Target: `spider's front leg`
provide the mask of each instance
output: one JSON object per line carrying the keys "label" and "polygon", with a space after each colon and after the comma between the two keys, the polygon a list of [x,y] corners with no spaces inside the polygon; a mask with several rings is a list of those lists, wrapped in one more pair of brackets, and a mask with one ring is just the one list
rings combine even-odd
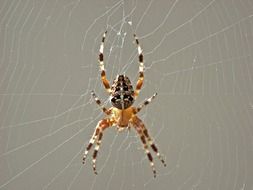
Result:
{"label": "spider's front leg", "polygon": [[144,67],[143,54],[142,49],[139,43],[139,41],[136,35],[134,34],[135,41],[137,45],[138,52],[139,64],[139,77],[137,82],[136,87],[134,94],[135,98],[136,99],[139,94],[140,91],[143,84],[144,76]]}
{"label": "spider's front leg", "polygon": [[96,161],[97,155],[101,142],[103,135],[103,131],[107,128],[111,126],[113,124],[108,120],[110,119],[104,119],[100,121],[99,121],[93,135],[90,140],[88,146],[86,148],[83,158],[83,164],[85,164],[85,160],[89,151],[95,142],[96,142],[96,145],[93,154],[93,161],[92,159],[93,165],[93,169],[95,174],[97,174],[96,167]]}
{"label": "spider's front leg", "polygon": [[107,32],[107,30],[103,35],[102,40],[99,51],[99,64],[101,72],[101,78],[104,86],[109,94],[111,93],[111,90],[109,82],[107,78],[106,79],[106,74],[104,64],[104,45],[105,39]]}

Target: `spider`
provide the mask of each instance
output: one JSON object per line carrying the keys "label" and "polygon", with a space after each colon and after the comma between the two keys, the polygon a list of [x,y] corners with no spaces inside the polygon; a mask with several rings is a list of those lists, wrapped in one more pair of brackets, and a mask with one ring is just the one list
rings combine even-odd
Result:
{"label": "spider", "polygon": [[100,65],[101,75],[102,82],[106,90],[110,96],[110,100],[113,106],[109,109],[103,106],[100,100],[96,95],[94,91],[91,92],[92,96],[95,100],[102,110],[107,116],[103,119],[99,121],[92,136],[86,149],[83,158],[83,164],[85,164],[85,160],[87,156],[89,151],[96,141],[96,144],[93,155],[93,169],[95,174],[97,174],[96,167],[96,159],[103,135],[104,130],[115,125],[119,131],[128,128],[133,127],[137,132],[140,138],[143,145],[145,151],[150,162],[150,165],[153,171],[154,177],[156,177],[156,170],[153,162],[153,158],[148,148],[148,144],[149,145],[163,164],[166,167],[166,163],[158,151],[157,146],[153,142],[144,124],[141,119],[136,114],[141,111],[143,107],[147,105],[156,97],[157,93],[156,93],[151,97],[145,100],[143,103],[136,107],[132,106],[140,91],[143,84],[144,76],[144,66],[142,50],[138,39],[134,33],[135,41],[137,45],[139,61],[139,77],[134,91],[132,84],[129,79],[126,75],[119,75],[114,79],[113,83],[110,88],[109,80],[107,80],[104,65],[104,44],[107,32],[103,33],[102,41],[100,47],[98,60]]}

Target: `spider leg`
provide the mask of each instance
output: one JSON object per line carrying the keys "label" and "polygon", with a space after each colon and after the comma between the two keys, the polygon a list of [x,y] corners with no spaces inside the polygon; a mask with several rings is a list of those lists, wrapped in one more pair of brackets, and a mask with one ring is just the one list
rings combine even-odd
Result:
{"label": "spider leg", "polygon": [[85,164],[85,161],[89,151],[93,145],[98,136],[100,129],[98,124],[90,140],[89,139],[89,143],[87,147],[86,148],[85,152],[83,156],[83,164]]}
{"label": "spider leg", "polygon": [[153,142],[151,138],[148,133],[148,131],[145,126],[143,122],[136,116],[134,116],[132,120],[133,125],[137,131],[139,135],[144,146],[144,149],[150,162],[150,166],[152,167],[154,175],[155,178],[156,176],[156,172],[153,161],[153,158],[149,150],[148,151],[148,146],[146,142],[146,139],[153,150],[156,154],[157,156],[163,164],[165,167],[166,165],[164,159],[162,157],[159,152],[157,147]]}
{"label": "spider leg", "polygon": [[111,93],[111,90],[109,82],[107,78],[106,79],[106,74],[104,66],[104,53],[103,55],[104,49],[104,44],[107,31],[105,31],[105,33],[103,35],[102,40],[99,51],[99,64],[101,72],[101,77],[103,84],[105,88],[108,93]]}
{"label": "spider leg", "polygon": [[156,170],[154,166],[153,158],[148,148],[148,146],[146,142],[145,136],[141,133],[139,133],[141,141],[142,141],[144,148],[145,151],[150,162],[150,165],[153,171],[154,177],[156,177]]}
{"label": "spider leg", "polygon": [[92,159],[93,165],[93,169],[95,174],[97,174],[96,167],[96,161],[97,155],[101,142],[101,141],[103,134],[103,130],[104,130],[112,125],[111,124],[109,121],[109,119],[104,119],[100,121],[99,121],[93,135],[92,136],[87,147],[86,148],[83,158],[83,164],[85,164],[85,162],[87,155],[89,151],[93,145],[96,140],[96,144],[93,155],[93,161]]}
{"label": "spider leg", "polygon": [[157,94],[156,92],[153,96],[145,100],[144,101],[144,102],[139,105],[136,109],[136,113],[140,112],[142,108],[143,108],[148,105],[148,104],[152,102],[152,101],[157,95]]}
{"label": "spider leg", "polygon": [[145,135],[143,131],[144,131],[145,128],[146,130],[145,126],[141,120],[136,116],[135,116],[132,121],[132,123],[134,127],[138,133],[142,142],[143,146],[144,149],[150,162],[150,165],[153,171],[154,177],[156,177],[156,170],[154,165],[153,158],[148,148],[148,145],[146,141]]}
{"label": "spider leg", "polygon": [[96,167],[96,160],[98,151],[100,147],[101,141],[103,134],[103,132],[101,131],[98,136],[98,137],[95,148],[93,154],[93,161],[92,159],[93,165],[93,170],[95,174],[97,174]]}
{"label": "spider leg", "polygon": [[143,56],[142,49],[139,43],[139,41],[135,33],[134,35],[135,41],[137,45],[138,52],[139,64],[139,77],[137,82],[136,87],[134,94],[134,95],[136,99],[138,95],[143,84],[144,76],[144,67]]}
{"label": "spider leg", "polygon": [[164,166],[165,168],[166,166],[166,164],[164,160],[159,152],[157,147],[153,142],[151,138],[148,133],[147,129],[145,128],[143,131],[144,134],[147,139],[149,144],[153,150],[156,154],[157,156]]}
{"label": "spider leg", "polygon": [[110,110],[110,109],[105,108],[107,107],[102,106],[100,99],[98,98],[94,91],[91,91],[91,94],[95,101],[99,106],[102,110],[102,111],[108,115],[109,115],[111,111]]}

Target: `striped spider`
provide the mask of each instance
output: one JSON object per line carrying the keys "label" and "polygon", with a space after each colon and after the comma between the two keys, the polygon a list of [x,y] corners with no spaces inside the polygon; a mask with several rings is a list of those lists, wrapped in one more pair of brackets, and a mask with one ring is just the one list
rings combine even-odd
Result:
{"label": "striped spider", "polygon": [[104,86],[106,90],[110,96],[110,100],[113,106],[108,109],[101,104],[101,102],[94,92],[93,90],[92,95],[96,102],[107,116],[103,119],[99,121],[92,136],[86,149],[83,158],[83,165],[85,162],[85,160],[89,151],[96,141],[96,144],[93,155],[93,169],[95,174],[97,174],[96,167],[96,161],[97,155],[101,142],[104,130],[115,125],[119,131],[123,130],[123,129],[132,127],[135,128],[138,133],[142,143],[145,151],[150,162],[150,165],[153,171],[154,177],[156,177],[156,170],[153,162],[153,158],[148,148],[148,144],[151,147],[165,167],[166,165],[164,160],[158,151],[158,149],[152,140],[144,124],[141,119],[136,114],[141,111],[143,107],[147,105],[156,97],[157,93],[156,93],[151,97],[147,99],[141,104],[137,107],[132,106],[139,93],[141,88],[143,84],[144,76],[144,67],[142,49],[140,46],[138,38],[134,34],[135,41],[137,45],[138,50],[139,64],[139,77],[134,91],[134,89],[128,77],[124,75],[117,75],[116,80],[115,78],[111,87],[108,80],[107,81],[104,65],[104,54],[103,56],[105,38],[107,32],[103,33],[102,41],[100,46],[99,61],[102,81]]}

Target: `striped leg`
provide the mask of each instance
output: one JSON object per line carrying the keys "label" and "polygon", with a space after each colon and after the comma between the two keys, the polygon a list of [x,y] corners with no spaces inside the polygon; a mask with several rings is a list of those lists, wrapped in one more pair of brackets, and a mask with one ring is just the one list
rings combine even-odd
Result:
{"label": "striped leg", "polygon": [[153,142],[151,138],[148,133],[147,129],[145,127],[143,131],[143,132],[148,141],[149,144],[153,150],[156,154],[159,159],[163,164],[165,167],[166,165],[166,164],[164,160],[160,154],[157,147]]}
{"label": "striped leg", "polygon": [[136,86],[135,92],[134,95],[136,99],[138,95],[143,84],[144,76],[144,67],[143,56],[142,49],[139,43],[139,41],[136,35],[134,34],[135,41],[137,45],[138,50],[139,64],[139,76]]}
{"label": "striped leg", "polygon": [[98,135],[100,132],[100,128],[99,124],[98,124],[93,135],[92,136],[87,147],[86,148],[83,158],[83,164],[85,164],[85,161],[89,151],[93,145],[98,136]]}
{"label": "striped leg", "polygon": [[99,55],[99,64],[101,72],[101,78],[104,86],[108,93],[111,93],[110,85],[108,80],[107,80],[105,71],[104,62],[104,53],[103,55],[104,49],[104,44],[107,31],[103,34],[102,41],[100,46]]}
{"label": "striped leg", "polygon": [[153,158],[148,148],[148,146],[146,140],[145,134],[143,132],[145,128],[145,127],[142,121],[136,116],[135,116],[132,121],[133,126],[134,126],[138,133],[142,142],[144,149],[150,162],[150,165],[153,171],[154,177],[156,177],[156,170],[154,165]]}
{"label": "striped leg", "polygon": [[150,165],[153,171],[154,177],[156,177],[156,170],[154,166],[153,159],[153,158],[148,148],[148,146],[146,142],[145,136],[141,133],[139,133],[141,141],[142,141],[144,149],[150,162]]}
{"label": "striped leg", "polygon": [[109,111],[106,107],[102,106],[101,102],[97,96],[94,91],[91,91],[91,94],[95,101],[103,111],[105,113],[108,115],[109,115],[111,111],[110,112],[110,108]]}
{"label": "striped leg", "polygon": [[97,174],[96,167],[96,162],[97,154],[101,143],[102,135],[103,137],[103,132],[101,131],[98,136],[97,142],[93,153],[93,161],[92,159],[93,165],[93,170],[95,174]]}
{"label": "striped leg", "polygon": [[99,147],[101,143],[101,141],[103,134],[103,130],[111,126],[108,119],[102,119],[98,124],[93,135],[90,140],[88,145],[85,151],[83,158],[83,164],[85,164],[85,160],[89,151],[93,145],[96,140],[96,146],[93,155],[93,169],[95,174],[97,174],[96,169],[96,164],[95,166],[96,160],[96,159]]}
{"label": "striped leg", "polygon": [[157,96],[157,94],[156,92],[153,96],[147,99],[141,104],[136,108],[137,113],[138,112],[141,111],[142,108],[146,106],[150,103],[151,103],[153,99]]}

